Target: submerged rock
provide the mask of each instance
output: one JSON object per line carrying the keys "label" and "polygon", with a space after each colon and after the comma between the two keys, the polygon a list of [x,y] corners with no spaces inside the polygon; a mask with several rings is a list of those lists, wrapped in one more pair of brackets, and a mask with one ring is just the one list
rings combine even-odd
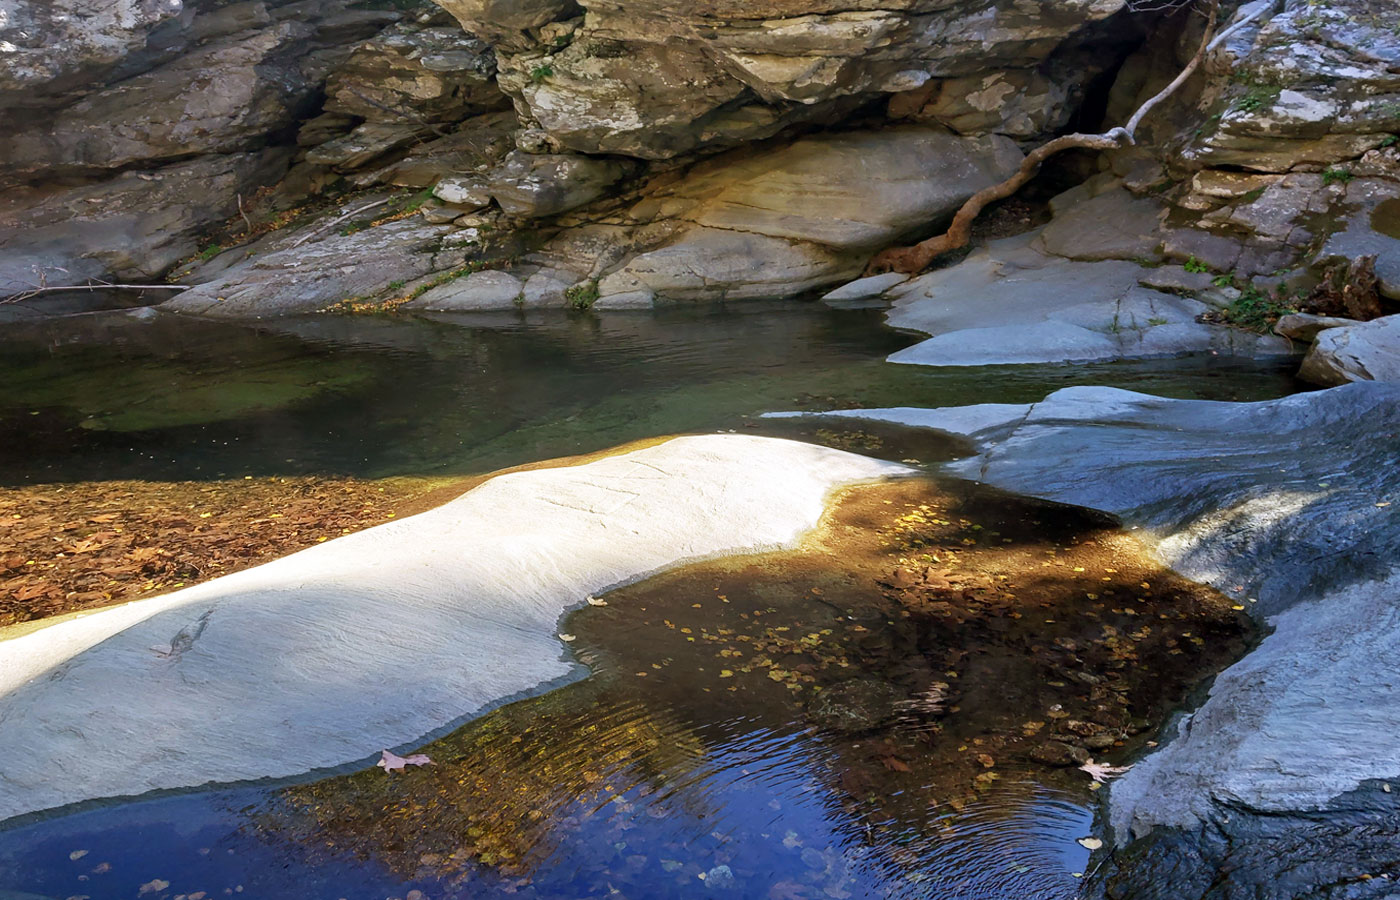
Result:
{"label": "submerged rock", "polygon": [[885,681],[873,678],[856,678],[824,690],[810,706],[809,715],[820,726],[844,733],[858,733],[873,730],[892,720],[897,714],[897,703],[904,698],[894,686]]}
{"label": "submerged rock", "polygon": [[[1400,655],[1400,515],[1400,475],[1394,457],[1400,425],[1400,384],[1362,383],[1255,404],[1170,400],[1105,388],[1069,388],[1039,403],[940,410],[844,411],[841,415],[899,421],[969,435],[980,448],[976,456],[950,465],[951,471],[1034,496],[1108,511],[1157,538],[1160,556],[1185,575],[1217,586],[1274,628],[1255,651],[1217,678],[1204,705],[1184,721],[1175,738],[1112,784],[1108,812],[1120,849],[1091,882],[1089,896],[1159,900],[1216,897],[1388,896],[1337,891],[1397,865],[1400,807],[1393,785],[1400,773],[1400,699],[1391,668],[1376,662]],[[1217,892],[1220,871],[1230,872],[1226,893]]]}
{"label": "submerged rock", "polygon": [[904,474],[903,467],[806,444],[743,436],[688,437],[583,465],[501,475],[436,510],[327,542],[278,561],[170,594],[60,622],[0,643],[0,744],[27,752],[6,765],[0,819],[83,800],[222,781],[286,776],[360,760],[576,673],[556,637],[558,618],[589,595],[684,561],[789,546],[822,517],[828,493],[838,485]]}

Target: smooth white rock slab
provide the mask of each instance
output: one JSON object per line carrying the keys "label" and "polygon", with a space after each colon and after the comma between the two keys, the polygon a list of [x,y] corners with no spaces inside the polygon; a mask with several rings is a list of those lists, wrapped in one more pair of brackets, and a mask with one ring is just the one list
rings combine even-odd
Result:
{"label": "smooth white rock slab", "polygon": [[557,637],[559,618],[589,595],[686,561],[789,546],[820,520],[828,493],[836,486],[908,473],[904,467],[816,446],[767,438],[727,435],[687,437],[585,465],[500,475],[438,509],[328,542],[271,563],[177,592],[55,624],[0,643],[0,819],[89,799],[238,780],[289,776],[352,762],[404,744],[577,671]]}

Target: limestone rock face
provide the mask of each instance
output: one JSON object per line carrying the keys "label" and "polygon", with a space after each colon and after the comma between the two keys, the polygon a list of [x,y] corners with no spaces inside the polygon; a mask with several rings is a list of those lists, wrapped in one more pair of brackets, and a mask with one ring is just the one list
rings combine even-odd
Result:
{"label": "limestone rock face", "polygon": [[1211,166],[1237,166],[1261,172],[1284,172],[1300,165],[1324,166],[1354,158],[1382,144],[1389,135],[1400,130],[1400,37],[1393,29],[1394,7],[1385,0],[1339,0],[1325,4],[1289,3],[1260,27],[1246,32],[1227,49],[1238,57],[1221,102],[1224,108],[1216,127],[1208,129],[1185,150],[1185,158]]}
{"label": "limestone rock face", "polygon": [[1320,332],[1299,372],[1299,378],[1316,384],[1331,386],[1356,381],[1400,381],[1400,315],[1392,315],[1366,322],[1330,328]]}
{"label": "limestone rock face", "polygon": [[248,196],[261,185],[275,182],[287,168],[287,152],[274,149],[260,152],[212,155],[149,170],[127,170],[116,177],[75,188],[17,187],[0,193],[0,294],[9,295],[43,284],[72,284],[109,275],[132,281],[147,282],[198,250],[199,236],[212,226],[237,213],[236,196]]}
{"label": "limestone rock face", "polygon": [[700,166],[671,188],[641,201],[629,213],[635,223],[670,221],[680,233],[610,269],[599,285],[603,297],[647,291],[666,299],[692,299],[706,296],[738,298],[791,296],[851,278],[860,271],[872,251],[955,210],[970,194],[1005,177],[1019,165],[1020,153],[1009,140],[997,137],[961,138],[927,126],[904,126],[877,132],[857,132],[804,138],[783,149],[726,155]]}
{"label": "limestone rock face", "polygon": [[0,19],[4,24],[4,41],[11,48],[0,54],[0,108],[15,105],[32,105],[37,96],[51,95],[77,87],[117,66],[131,55],[145,50],[150,35],[161,25],[193,17],[183,0],[139,0],[118,4],[105,0],[50,0],[46,2],[0,1]]}
{"label": "limestone rock face", "polygon": [[929,114],[969,130],[1025,134],[1059,120],[1068,88],[1031,73],[1066,41],[1123,8],[1123,0],[1081,0],[1037,5],[991,0],[832,3],[827,0],[769,0],[765,2],[714,2],[582,0],[583,19],[572,2],[544,0],[521,4],[479,0],[443,0],[467,30],[497,39],[501,58],[501,85],[514,97],[523,116],[533,120],[561,146],[587,153],[617,153],[651,159],[666,158],[706,145],[736,143],[769,136],[790,122],[825,116],[874,96],[918,90],[934,79],[984,79],[988,70],[1016,70],[962,105],[953,97],[977,93],[969,80],[952,84]]}
{"label": "limestone rock face", "polygon": [[416,120],[455,122],[470,115],[503,105],[505,99],[494,85],[495,61],[489,47],[479,39],[452,26],[425,27],[403,23],[355,46],[347,59],[333,70],[327,80],[325,111],[375,120],[412,118]]}
{"label": "limestone rock face", "polygon": [[622,162],[568,154],[533,155],[516,152],[508,156],[501,167],[493,172],[488,183],[488,191],[508,214],[526,217],[540,217],[553,215],[576,208],[603,196],[612,185],[628,175],[633,168]]}
{"label": "limestone rock face", "polygon": [[16,175],[81,173],[120,168],[143,162],[156,162],[203,152],[230,152],[246,149],[269,132],[291,125],[301,103],[308,98],[313,86],[299,70],[294,50],[314,33],[308,26],[283,22],[276,27],[210,45],[152,71],[124,81],[89,96],[47,121],[39,121],[0,144],[0,169]]}

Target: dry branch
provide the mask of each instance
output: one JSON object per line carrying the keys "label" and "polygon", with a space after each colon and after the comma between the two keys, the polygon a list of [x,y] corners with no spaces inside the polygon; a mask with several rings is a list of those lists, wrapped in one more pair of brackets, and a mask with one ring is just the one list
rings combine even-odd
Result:
{"label": "dry branch", "polygon": [[1209,51],[1272,5],[1275,0],[1260,0],[1258,9],[1217,37],[1213,38],[1219,3],[1211,2],[1204,36],[1194,56],[1173,81],[1139,107],[1125,126],[1099,134],[1074,133],[1056,138],[1029,152],[1014,175],[1000,183],[977,192],[959,209],[947,231],[913,246],[890,248],[876,255],[867,268],[867,275],[891,271],[914,274],[927,267],[938,256],[965,247],[970,240],[972,224],[987,205],[1009,197],[1031,180],[1048,158],[1069,149],[1110,150],[1135,144],[1137,129],[1148,112],[1182,86],[1198,68]]}

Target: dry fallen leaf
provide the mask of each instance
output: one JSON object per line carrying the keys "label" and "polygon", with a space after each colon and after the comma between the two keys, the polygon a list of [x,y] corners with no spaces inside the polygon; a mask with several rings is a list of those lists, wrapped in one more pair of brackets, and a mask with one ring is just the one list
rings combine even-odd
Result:
{"label": "dry fallen leaf", "polygon": [[400,757],[387,750],[382,750],[382,758],[376,765],[385,769],[386,773],[405,770],[405,766],[411,765],[415,766],[436,765],[426,754],[415,754],[405,757]]}
{"label": "dry fallen leaf", "polygon": [[1128,771],[1132,766],[1117,767],[1100,763],[1096,763],[1091,759],[1078,768],[1089,774],[1095,783],[1104,783],[1110,778],[1120,775]]}

